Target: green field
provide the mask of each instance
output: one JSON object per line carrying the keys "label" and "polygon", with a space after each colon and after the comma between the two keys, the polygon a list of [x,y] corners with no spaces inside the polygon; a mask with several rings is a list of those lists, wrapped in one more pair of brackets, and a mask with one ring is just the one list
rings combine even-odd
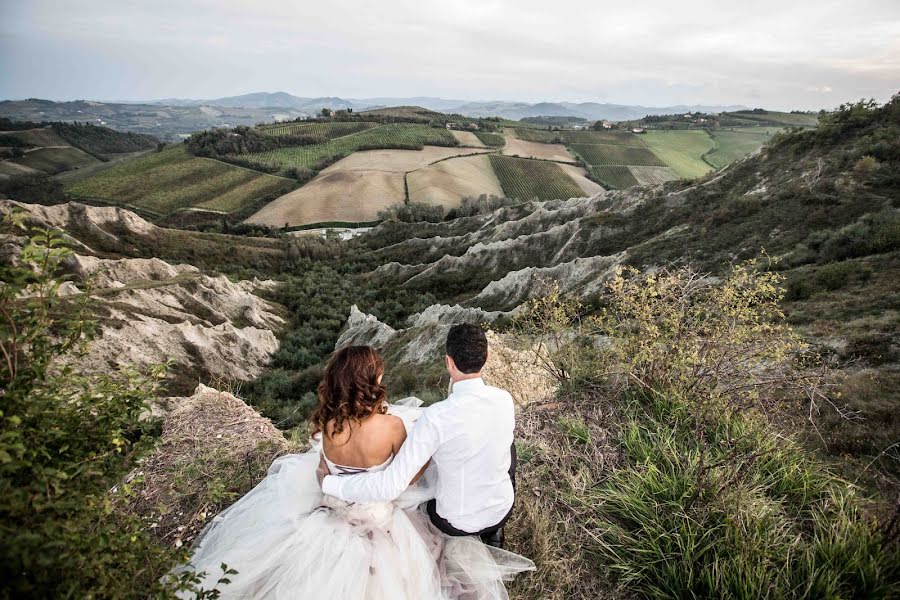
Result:
{"label": "green field", "polygon": [[457,146],[458,142],[448,129],[418,124],[389,124],[335,139],[324,143],[273,150],[265,152],[242,154],[238,158],[283,169],[294,168],[316,169],[317,164],[324,159],[342,158],[359,150],[382,148],[387,149],[421,149],[424,145]]}
{"label": "green field", "polygon": [[598,181],[605,187],[613,189],[623,189],[634,186],[639,185],[638,181],[634,176],[628,166],[619,165],[613,166],[591,166],[589,169],[594,178]]}
{"label": "green field", "polygon": [[294,123],[263,127],[259,130],[268,135],[278,136],[289,135],[306,135],[320,137],[324,139],[331,139],[367,130],[376,127],[376,122],[326,122]]}
{"label": "green field", "polygon": [[705,155],[705,160],[718,169],[723,167],[756,151],[772,137],[780,128],[770,128],[761,127],[757,128],[741,128],[719,129],[710,132],[715,143],[713,148]]}
{"label": "green field", "polygon": [[711,170],[711,166],[704,161],[703,155],[714,149],[715,145],[713,138],[704,129],[687,129],[685,130],[650,130],[643,134],[642,138],[655,154],[667,164],[682,178],[695,178],[703,175]]}
{"label": "green field", "polygon": [[41,148],[28,152],[23,156],[11,161],[49,174],[54,174],[71,169],[75,169],[99,163],[100,161],[92,156],[78,149],[70,147]]}
{"label": "green field", "polygon": [[543,200],[578,197],[584,196],[584,192],[556,163],[491,154],[490,158],[492,166],[500,182],[504,193],[507,197],[523,200],[529,200],[535,198]]}
{"label": "green field", "polygon": [[116,204],[132,206],[158,216],[165,216],[181,209],[196,208],[227,213],[244,207],[264,197],[290,189],[296,184],[292,180],[261,173],[209,159],[193,157],[187,153],[183,145],[175,145],[157,153],[126,161],[95,176],[75,182],[67,188],[67,192],[76,197],[92,198]]}
{"label": "green field", "polygon": [[656,166],[668,166],[647,147],[615,145],[589,144],[572,144],[569,148],[587,164],[592,165],[633,165]]}
{"label": "green field", "polygon": [[505,138],[502,134],[496,133],[477,131],[479,132],[474,132],[477,138],[484,144],[489,147],[502,147],[506,144]]}

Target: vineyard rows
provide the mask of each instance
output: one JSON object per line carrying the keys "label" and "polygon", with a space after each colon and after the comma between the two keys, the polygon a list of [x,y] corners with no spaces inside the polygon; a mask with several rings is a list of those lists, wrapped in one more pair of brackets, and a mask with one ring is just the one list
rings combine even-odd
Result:
{"label": "vineyard rows", "polygon": [[613,166],[594,166],[588,167],[594,178],[598,181],[605,187],[613,189],[623,189],[634,186],[639,184],[628,166],[618,165]]}
{"label": "vineyard rows", "polygon": [[629,169],[639,185],[657,185],[671,180],[678,179],[677,175],[670,167],[644,166],[628,166]]}
{"label": "vineyard rows", "polygon": [[160,152],[124,162],[92,177],[74,183],[66,189],[71,195],[103,200],[116,204],[131,205],[161,216],[186,208],[198,208],[229,213],[268,195],[284,191],[294,186],[292,180],[265,174],[209,159],[192,157],[181,144]]}
{"label": "vineyard rows", "polygon": [[474,133],[482,143],[489,147],[503,147],[506,143],[505,138],[502,134],[496,133],[478,131]]}
{"label": "vineyard rows", "polygon": [[569,147],[588,165],[624,165],[657,166],[663,167],[668,165],[655,155],[652,151],[645,147],[641,147],[617,145],[587,144],[573,144]]}
{"label": "vineyard rows", "polygon": [[495,154],[490,154],[490,160],[505,195],[510,198],[525,200],[536,198],[542,200],[577,197],[585,195],[581,189],[562,169],[558,164],[546,161],[517,158]]}
{"label": "vineyard rows", "polygon": [[277,136],[292,135],[304,135],[332,139],[377,127],[377,123],[369,122],[313,122],[309,123],[293,123],[262,128],[262,132],[267,135]]}

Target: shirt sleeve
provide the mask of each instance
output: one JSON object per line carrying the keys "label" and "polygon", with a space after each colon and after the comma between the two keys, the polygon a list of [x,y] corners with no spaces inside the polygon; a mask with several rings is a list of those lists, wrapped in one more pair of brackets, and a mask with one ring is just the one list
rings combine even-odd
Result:
{"label": "shirt sleeve", "polygon": [[395,458],[387,468],[382,471],[370,473],[358,473],[351,476],[338,476],[330,475],[325,477],[322,484],[323,493],[340,498],[345,501],[359,503],[385,502],[394,500],[408,487],[411,480],[433,455],[440,444],[440,432],[426,410],[417,421]]}

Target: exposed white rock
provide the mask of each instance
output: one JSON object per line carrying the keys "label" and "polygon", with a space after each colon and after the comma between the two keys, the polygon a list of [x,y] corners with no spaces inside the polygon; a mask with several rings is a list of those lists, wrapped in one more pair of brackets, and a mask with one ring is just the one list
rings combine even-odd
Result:
{"label": "exposed white rock", "polygon": [[396,333],[394,329],[378,320],[375,316],[366,314],[359,310],[357,306],[353,304],[345,329],[336,343],[336,348],[352,345],[369,345],[380,349],[393,338]]}
{"label": "exposed white rock", "polygon": [[530,267],[508,273],[502,278],[490,283],[472,300],[476,303],[511,308],[527,300],[538,296],[546,290],[546,283],[550,281],[558,281],[563,291],[589,295],[599,291],[604,283],[610,278],[616,266],[620,265],[625,258],[626,252],[621,252],[614,255],[579,258],[549,267]]}
{"label": "exposed white rock", "polygon": [[121,235],[125,232],[146,235],[154,233],[158,228],[131,211],[116,207],[94,207],[75,202],[49,206],[22,203],[10,200],[0,199],[0,214],[6,214],[16,210],[22,210],[29,214],[28,221],[31,225],[56,228],[67,232],[69,241],[74,247],[93,252],[91,248],[78,239],[88,239],[116,246],[122,244]]}

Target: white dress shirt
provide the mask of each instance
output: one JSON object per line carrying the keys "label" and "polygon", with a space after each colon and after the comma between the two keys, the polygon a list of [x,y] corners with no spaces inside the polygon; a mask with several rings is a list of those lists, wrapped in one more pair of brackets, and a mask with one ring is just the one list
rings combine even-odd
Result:
{"label": "white dress shirt", "polygon": [[456,382],[448,398],[425,409],[391,464],[384,471],[343,476],[325,476],[322,486],[323,492],[349,502],[362,503],[392,501],[408,487],[410,481],[429,459],[436,473],[435,496],[437,513],[458,529],[474,533],[499,523],[512,507],[514,495],[509,473],[514,424],[514,404],[509,392],[485,384],[481,377]]}

